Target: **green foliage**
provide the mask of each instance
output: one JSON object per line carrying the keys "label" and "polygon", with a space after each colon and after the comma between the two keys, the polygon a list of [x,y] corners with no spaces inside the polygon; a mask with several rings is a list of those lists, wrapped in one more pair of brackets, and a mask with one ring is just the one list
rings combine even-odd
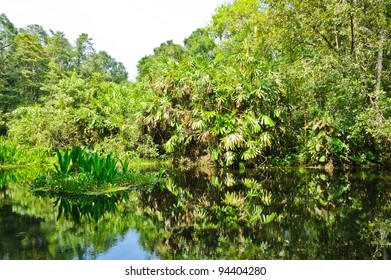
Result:
{"label": "green foliage", "polygon": [[184,41],[184,45],[186,49],[187,53],[189,53],[193,56],[198,57],[207,57],[211,59],[215,58],[215,52],[216,44],[207,29],[203,28],[200,28],[195,31],[187,38]]}
{"label": "green foliage", "polygon": [[5,47],[0,49],[0,78],[2,131],[13,141],[46,150],[76,146],[90,146],[106,152],[121,152],[131,157],[153,158],[160,157],[186,158],[191,160],[208,159],[220,166],[232,167],[295,163],[316,165],[371,164],[391,165],[391,107],[390,38],[388,30],[390,25],[389,5],[388,1],[280,1],[234,0],[218,7],[209,24],[194,31],[181,45],[168,41],[155,48],[153,54],[139,59],[137,82],[128,82],[125,68],[105,51],[96,52],[89,34],[81,33],[73,47],[61,32],[48,34],[41,26],[33,25],[17,30],[3,14],[1,18],[0,41]]}
{"label": "green foliage", "polygon": [[[180,55],[173,55],[169,48],[161,48],[151,56],[145,57],[139,65],[139,83],[143,85],[142,90],[151,92],[156,96],[143,113],[143,125],[158,146],[175,157],[185,157],[196,159],[206,155],[220,165],[237,167],[240,162],[249,166],[275,161],[290,161],[298,157],[302,164],[361,164],[371,162],[390,163],[389,111],[389,69],[384,66],[389,64],[389,52],[384,49],[390,42],[386,31],[389,24],[386,3],[377,0],[375,8],[363,3],[334,1],[330,3],[293,1],[289,3],[278,1],[237,0],[220,6],[207,27],[196,31],[186,40],[184,52]],[[368,151],[374,156],[363,157],[361,151]],[[372,36],[366,37],[364,32],[370,32]]]}
{"label": "green foliage", "polygon": [[97,152],[91,152],[86,147],[82,148],[73,146],[71,150],[66,150],[62,152],[56,148],[57,162],[55,166],[56,173],[48,172],[48,174],[36,178],[32,184],[34,190],[45,190],[53,192],[80,193],[103,191],[125,186],[130,187],[134,185],[152,183],[157,177],[153,174],[142,174],[134,170],[130,170],[130,159],[127,157],[122,161],[117,160],[112,153],[102,156]]}
{"label": "green foliage", "polygon": [[128,157],[126,157],[124,161],[120,161],[121,165],[122,173],[125,174],[129,172],[129,167],[130,161]]}
{"label": "green foliage", "polygon": [[[271,116],[276,105],[281,96],[275,80],[267,74],[263,75],[257,68],[264,64],[261,53],[257,53],[258,43],[250,34],[246,34],[248,41],[229,48],[224,48],[231,43],[225,41],[219,46],[213,47],[215,55],[196,54],[192,44],[197,45],[197,35],[205,39],[205,30],[200,30],[197,34],[193,34],[186,42],[188,48],[182,56],[178,57],[168,56],[164,57],[155,55],[149,57],[149,66],[156,70],[153,76],[149,75],[147,79],[142,80],[157,97],[147,110],[143,121],[146,127],[158,144],[177,157],[183,156],[196,159],[204,155],[211,154],[216,163],[225,166],[237,165],[240,161],[244,161],[248,164],[263,162],[265,156],[272,143],[275,121]],[[241,53],[243,47],[247,50],[247,56]]]}
{"label": "green foliage", "polygon": [[18,155],[17,147],[13,145],[9,145],[2,143],[0,147],[0,165],[4,165],[8,163],[9,164],[13,162],[14,160]]}
{"label": "green foliage", "polygon": [[[113,181],[114,177],[117,175],[118,171],[117,167],[118,161],[113,157],[112,152],[105,157],[101,157],[98,153],[92,153],[86,152],[86,150],[79,147],[73,146],[71,151],[66,150],[63,154],[57,149],[56,150],[58,161],[58,165],[55,165],[56,170],[59,175],[65,175],[74,172],[90,173],[94,179],[98,182],[107,183]],[[125,174],[129,171],[123,165],[122,169],[122,173]],[[129,158],[125,158],[125,162],[129,162]]]}
{"label": "green foliage", "polygon": [[349,147],[338,138],[338,132],[334,128],[332,122],[330,118],[325,118],[320,120],[316,120],[309,123],[306,129],[310,129],[307,142],[301,154],[299,155],[300,161],[304,163],[307,162],[315,164],[324,164],[328,162],[333,164],[337,163],[349,162]]}
{"label": "green foliage", "polygon": [[62,174],[67,174],[71,161],[71,157],[67,151],[62,155],[60,151],[57,149],[56,148],[56,152],[58,159],[58,165],[55,165],[55,166],[57,173]]}
{"label": "green foliage", "polygon": [[44,150],[27,146],[22,145],[16,142],[6,138],[0,136],[0,167],[16,167],[32,165],[43,165],[47,164],[51,162],[50,153]]}
{"label": "green foliage", "polygon": [[119,85],[102,81],[100,77],[88,82],[76,76],[60,80],[52,89],[53,93],[50,97],[42,99],[46,102],[42,105],[35,105],[27,107],[21,107],[14,111],[8,126],[8,137],[24,144],[31,145],[45,149],[52,149],[76,146],[90,146],[100,148],[106,151],[115,153],[122,151],[133,157],[141,156],[147,158],[156,157],[156,151],[148,136],[142,135],[137,123],[136,109],[143,98],[134,93],[132,85]]}

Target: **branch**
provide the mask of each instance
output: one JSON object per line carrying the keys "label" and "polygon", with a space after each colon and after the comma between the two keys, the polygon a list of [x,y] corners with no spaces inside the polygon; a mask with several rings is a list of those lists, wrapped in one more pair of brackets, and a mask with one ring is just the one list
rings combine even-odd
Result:
{"label": "branch", "polygon": [[316,34],[320,35],[325,42],[327,43],[328,47],[332,50],[337,54],[338,54],[338,52],[333,45],[327,38],[327,37],[322,34],[314,27],[313,28]]}
{"label": "branch", "polygon": [[0,51],[4,49],[9,46],[10,46],[10,44],[6,44],[8,45],[5,45],[1,47],[0,46]]}
{"label": "branch", "polygon": [[350,21],[351,37],[351,45],[350,54],[353,55],[355,42],[354,29],[354,19],[352,13],[350,13]]}

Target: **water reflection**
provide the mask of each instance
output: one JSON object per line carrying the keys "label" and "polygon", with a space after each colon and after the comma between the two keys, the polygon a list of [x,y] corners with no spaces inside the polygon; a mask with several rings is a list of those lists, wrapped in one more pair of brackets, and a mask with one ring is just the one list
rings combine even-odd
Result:
{"label": "water reflection", "polygon": [[[26,173],[15,182],[9,181],[2,189],[6,195],[0,198],[0,259],[97,259],[104,254],[110,258],[116,258],[111,256],[110,249],[121,243],[126,238],[138,238],[137,234],[132,236],[129,234],[137,222],[130,207],[125,204],[131,202],[128,193],[86,197],[68,195],[56,196],[40,193],[34,193],[30,191],[29,181],[38,175]],[[131,249],[147,256],[152,256],[139,245]],[[132,257],[128,254],[123,254],[121,258]],[[11,171],[6,171],[5,177],[9,177]],[[136,240],[132,240],[133,244],[138,244]]]}
{"label": "water reflection", "polygon": [[172,172],[163,189],[156,189],[141,195],[143,211],[154,223],[155,232],[151,239],[158,245],[153,248],[161,258],[166,259],[375,259],[387,259],[390,255],[391,208],[390,201],[390,173],[382,172],[348,171],[334,170],[333,174],[318,170],[298,169],[272,169],[238,174],[226,172],[211,176],[195,170],[184,172]]}
{"label": "water reflection", "polygon": [[35,195],[41,197],[49,197],[53,199],[54,208],[58,208],[57,220],[63,217],[76,223],[80,223],[82,219],[88,221],[93,220],[97,222],[106,215],[118,214],[117,205],[123,201],[129,201],[129,194],[126,192],[116,192],[108,194],[91,195],[79,194],[52,194],[45,192],[34,192]]}
{"label": "water reflection", "polygon": [[124,237],[120,239],[117,243],[106,252],[100,255],[95,259],[100,260],[119,260],[123,259],[136,260],[150,260],[157,259],[155,252],[150,252],[143,250],[138,242],[140,239],[140,232],[133,230],[129,230]]}
{"label": "water reflection", "polygon": [[0,196],[0,259],[227,259],[388,259],[391,254],[391,186],[391,173],[383,171],[350,170],[346,171],[334,169],[332,173],[320,170],[296,168],[292,169],[269,169],[241,172],[223,171],[208,173],[196,169],[184,170],[168,170],[164,183],[136,190],[93,195],[84,195],[32,193],[27,182],[37,176],[29,173],[17,175],[3,172]]}

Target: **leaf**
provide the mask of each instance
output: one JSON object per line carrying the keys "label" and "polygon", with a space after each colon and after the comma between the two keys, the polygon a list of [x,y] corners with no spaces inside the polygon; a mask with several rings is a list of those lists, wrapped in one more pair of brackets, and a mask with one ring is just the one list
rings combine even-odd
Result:
{"label": "leaf", "polygon": [[265,132],[260,135],[260,139],[262,146],[267,147],[271,146],[271,137],[269,133],[267,132]]}
{"label": "leaf", "polygon": [[319,158],[319,162],[324,163],[326,161],[326,157],[327,156],[323,155]]}
{"label": "leaf", "polygon": [[197,121],[193,121],[191,127],[194,130],[203,130],[205,126],[205,124],[203,120],[199,120]]}
{"label": "leaf", "polygon": [[254,147],[253,147],[251,148],[250,148],[243,152],[242,157],[240,157],[244,160],[248,160],[256,158],[261,152],[260,150]]}
{"label": "leaf", "polygon": [[275,212],[272,213],[272,214],[265,216],[266,215],[262,215],[262,224],[266,224],[271,222],[277,217],[277,213]]}
{"label": "leaf", "polygon": [[236,148],[242,147],[244,142],[244,139],[242,135],[238,133],[234,133],[227,136],[222,139],[222,143],[225,150],[232,150]]}
{"label": "leaf", "polygon": [[268,116],[264,115],[262,115],[260,119],[260,123],[264,125],[268,125],[272,127],[275,126],[275,122]]}
{"label": "leaf", "polygon": [[257,119],[247,115],[246,118],[246,125],[251,128],[250,129],[252,133],[257,133],[261,131],[261,127],[259,121]]}
{"label": "leaf", "polygon": [[236,153],[235,153],[231,151],[227,151],[224,155],[225,155],[225,164],[228,166],[232,165],[237,157]]}
{"label": "leaf", "polygon": [[165,147],[167,152],[169,153],[173,153],[175,150],[176,146],[179,141],[179,137],[176,135],[174,135],[166,142]]}

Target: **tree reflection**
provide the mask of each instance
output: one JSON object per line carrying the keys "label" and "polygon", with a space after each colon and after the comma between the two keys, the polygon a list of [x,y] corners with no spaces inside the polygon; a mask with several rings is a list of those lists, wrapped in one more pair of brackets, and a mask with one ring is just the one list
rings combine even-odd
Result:
{"label": "tree reflection", "polygon": [[388,259],[390,255],[391,207],[390,173],[377,171],[344,171],[334,169],[332,174],[323,170],[294,168],[288,169],[265,169],[242,172],[203,172],[197,169],[181,170],[168,170],[164,182],[130,191],[115,192],[98,195],[85,195],[34,193],[30,191],[29,181],[36,176],[2,172],[0,204],[0,259],[94,259],[114,246],[131,229],[137,229],[141,236],[139,242],[146,251],[153,252],[161,259]]}
{"label": "tree reflection", "polygon": [[363,178],[366,173],[349,172],[334,170],[333,175],[321,170],[295,169],[280,170],[272,169],[243,174],[223,173],[209,176],[196,170],[177,172],[171,172],[163,188],[141,193],[142,211],[146,218],[152,219],[154,232],[148,231],[150,243],[149,248],[155,250],[162,259],[358,259],[387,258],[390,254],[390,195],[389,178],[383,174],[377,174]]}
{"label": "tree reflection", "polygon": [[137,220],[133,214],[133,210],[130,206],[135,198],[126,193],[97,196],[74,196],[70,195],[56,196],[49,196],[48,194],[31,192],[28,182],[37,176],[37,173],[31,174],[27,173],[25,179],[19,176],[17,182],[8,181],[4,188],[8,196],[0,198],[0,259],[94,259],[113,246],[126,235],[130,228],[134,228]]}

